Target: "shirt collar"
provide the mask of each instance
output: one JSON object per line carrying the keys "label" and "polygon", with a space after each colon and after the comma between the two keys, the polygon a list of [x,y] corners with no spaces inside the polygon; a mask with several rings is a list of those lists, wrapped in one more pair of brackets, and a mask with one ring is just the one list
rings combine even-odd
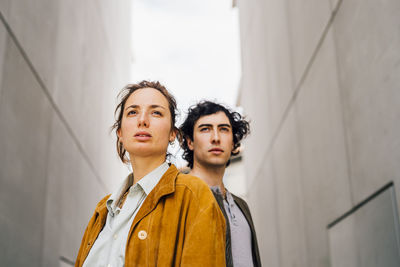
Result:
{"label": "shirt collar", "polygon": [[226,189],[226,200],[229,205],[232,206],[234,205],[234,200],[231,193]]}
{"label": "shirt collar", "polygon": [[210,189],[214,192],[218,194],[222,195],[222,193],[219,186],[217,185],[215,186],[210,186]]}
{"label": "shirt collar", "polygon": [[[162,177],[164,173],[168,170],[169,166],[168,163],[165,162],[158,167],[142,178],[138,183],[142,188],[146,194],[147,195],[150,193],[157,184]],[[132,186],[131,189],[129,190],[132,190]]]}
{"label": "shirt collar", "polygon": [[[142,188],[147,196],[157,184],[163,175],[168,169],[169,167],[168,163],[165,162],[159,166],[155,169],[143,177],[137,184]],[[106,203],[108,211],[113,215],[117,208],[117,204],[119,200],[128,189],[132,192],[133,188],[132,183],[133,185],[133,172],[124,179],[116,191],[113,192],[109,198]]]}
{"label": "shirt collar", "polygon": [[[232,206],[233,204],[234,206],[234,200],[232,194],[227,190],[229,189],[225,188],[226,194],[226,195],[225,199],[228,204]],[[221,196],[223,199],[223,193],[221,191],[219,186],[210,186],[210,189],[214,192]]]}
{"label": "shirt collar", "polygon": [[130,186],[132,185],[133,181],[133,174],[131,173],[125,178],[117,189],[118,190],[114,191],[108,199],[106,203],[108,211],[113,215],[117,207],[116,206],[118,201]]}

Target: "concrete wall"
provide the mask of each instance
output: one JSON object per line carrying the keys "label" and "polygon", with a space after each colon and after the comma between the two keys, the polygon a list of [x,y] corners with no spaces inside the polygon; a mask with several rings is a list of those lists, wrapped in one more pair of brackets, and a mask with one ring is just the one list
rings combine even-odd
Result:
{"label": "concrete wall", "polygon": [[[256,224],[263,262],[264,266],[333,266],[346,266],[332,256],[330,250],[329,224],[352,210],[389,182],[393,182],[394,195],[400,196],[400,75],[400,20],[400,2],[395,0],[374,1],[370,0],[259,0],[239,1],[242,55],[242,82],[239,103],[252,121],[252,133],[245,143],[246,149],[243,156],[247,173],[247,194]],[[352,235],[348,235],[343,242],[356,242],[350,254],[359,255],[367,243],[356,240],[369,240],[371,260],[379,261],[380,253],[372,238],[350,240]],[[356,226],[368,229],[374,222],[367,220]],[[364,266],[362,257],[358,255],[354,266]],[[397,199],[393,206],[397,211],[399,204]],[[384,226],[376,222],[378,228]]]}
{"label": "concrete wall", "polygon": [[0,257],[2,266],[69,266],[75,259],[84,230],[96,204],[126,173],[122,164],[118,162],[113,139],[108,131],[113,121],[113,113],[117,93],[129,80],[130,52],[130,0],[113,1],[93,0],[82,1],[26,0],[18,1],[2,0],[0,4],[0,213]]}

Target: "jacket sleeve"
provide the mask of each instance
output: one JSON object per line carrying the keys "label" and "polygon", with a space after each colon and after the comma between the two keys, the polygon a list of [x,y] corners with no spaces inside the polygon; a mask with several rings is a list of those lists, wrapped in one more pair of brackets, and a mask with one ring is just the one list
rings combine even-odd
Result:
{"label": "jacket sleeve", "polygon": [[105,201],[109,198],[110,195],[107,195],[98,203],[95,210],[93,215],[90,220],[83,235],[79,251],[78,250],[78,255],[75,263],[75,267],[79,267],[82,266],[85,259],[91,247],[96,239],[99,232],[100,232],[105,221],[104,216],[100,216],[100,217],[104,218],[99,221],[98,222],[99,217],[99,213],[96,211],[98,207],[104,205]]}
{"label": "jacket sleeve", "polygon": [[193,220],[187,222],[188,227],[186,232],[182,254],[181,266],[199,266],[203,267],[208,266],[219,266],[217,267],[225,266],[225,233],[226,229],[224,217],[210,191],[209,193],[212,199],[207,207],[202,210],[200,206],[196,215]]}
{"label": "jacket sleeve", "polygon": [[84,258],[83,258],[85,253],[84,253],[87,247],[88,238],[89,232],[89,228],[93,225],[96,218],[96,214],[94,214],[90,220],[82,238],[81,244],[78,253],[77,258],[75,262],[75,267],[79,267],[83,265]]}

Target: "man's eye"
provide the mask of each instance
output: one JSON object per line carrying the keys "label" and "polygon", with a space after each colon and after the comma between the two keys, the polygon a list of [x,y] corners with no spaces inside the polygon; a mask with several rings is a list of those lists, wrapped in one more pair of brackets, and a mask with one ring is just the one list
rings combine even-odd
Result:
{"label": "man's eye", "polygon": [[205,132],[209,130],[209,128],[202,128],[201,127],[200,132]]}
{"label": "man's eye", "polygon": [[229,132],[229,128],[227,128],[223,127],[222,129],[221,127],[221,131],[225,132]]}
{"label": "man's eye", "polygon": [[128,115],[134,115],[138,113],[134,110],[130,110],[127,114]]}
{"label": "man's eye", "polygon": [[159,111],[155,110],[154,112],[153,110],[153,114],[157,115],[158,116],[162,116],[162,113]]}

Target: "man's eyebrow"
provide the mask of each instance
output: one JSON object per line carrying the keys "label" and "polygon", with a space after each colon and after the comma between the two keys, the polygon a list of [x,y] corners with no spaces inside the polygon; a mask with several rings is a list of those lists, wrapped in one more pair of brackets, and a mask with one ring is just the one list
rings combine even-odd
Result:
{"label": "man's eyebrow", "polygon": [[214,125],[210,124],[201,124],[197,127],[199,128],[204,127],[211,127]]}
{"label": "man's eyebrow", "polygon": [[[211,124],[201,124],[197,127],[199,128],[204,127],[213,127],[213,125]],[[231,125],[229,124],[218,124],[217,127],[226,127],[231,128]]]}

